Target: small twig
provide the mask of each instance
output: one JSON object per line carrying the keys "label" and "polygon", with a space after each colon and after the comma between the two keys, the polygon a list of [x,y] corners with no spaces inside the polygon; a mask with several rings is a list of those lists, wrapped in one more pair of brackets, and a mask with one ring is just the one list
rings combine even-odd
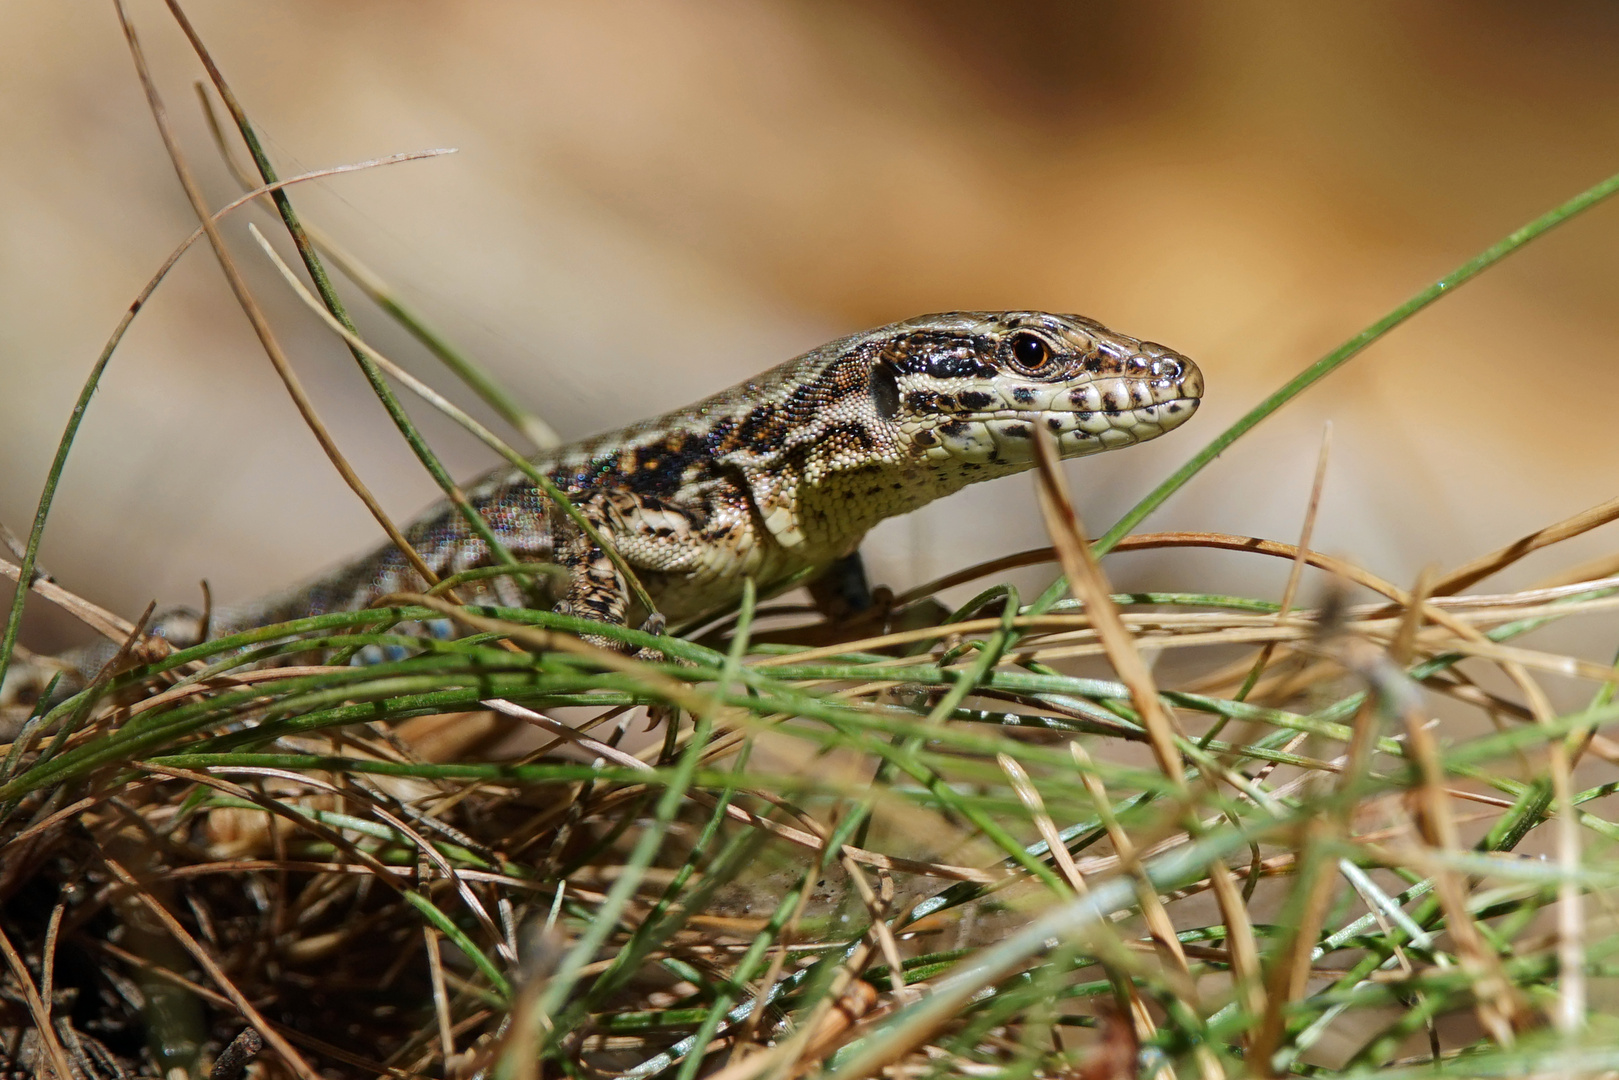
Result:
{"label": "small twig", "polygon": [[254,1028],[246,1028],[236,1036],[215,1061],[209,1080],[240,1080],[245,1075],[248,1064],[264,1047],[264,1039]]}
{"label": "small twig", "polygon": [[42,952],[40,998],[50,1008],[54,993],[55,959],[59,933],[66,906],[66,901],[59,901],[53,908],[47,927]]}
{"label": "small twig", "polygon": [[439,936],[431,925],[424,924],[422,928],[425,952],[427,957],[436,1019],[440,1042],[440,1051],[446,1070],[456,1051],[452,1029],[453,1025],[448,996],[445,986],[444,972],[439,945]]}
{"label": "small twig", "polygon": [[[134,625],[121,617],[82,598],[45,577],[35,575],[31,590],[75,617],[108,639],[119,642],[125,641],[134,629]],[[21,566],[0,558],[0,575],[17,582],[21,575]]]}
{"label": "small twig", "polygon": [[[1285,585],[1276,619],[1279,624],[1286,620],[1291,611],[1306,563],[1305,554],[1309,551],[1324,484],[1330,453],[1332,428],[1330,422],[1324,427],[1316,469],[1297,546],[1298,552],[1294,559]],[[1275,642],[1264,644],[1249,675],[1235,696],[1235,700],[1245,700],[1259,680],[1274,653]]]}

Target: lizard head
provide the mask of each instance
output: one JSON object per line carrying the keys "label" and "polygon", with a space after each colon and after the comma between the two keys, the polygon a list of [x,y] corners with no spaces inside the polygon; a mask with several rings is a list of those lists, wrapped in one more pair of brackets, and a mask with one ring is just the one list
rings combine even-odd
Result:
{"label": "lizard head", "polygon": [[975,482],[1022,471],[1033,464],[1037,429],[1053,435],[1062,457],[1078,457],[1147,441],[1177,427],[1193,414],[1204,391],[1201,373],[1190,360],[1162,346],[1122,335],[1078,315],[1018,312],[955,312],[923,316],[830,343],[766,376],[698,407],[744,404],[730,458],[742,470],[765,525],[778,542],[793,548],[815,540],[828,548],[846,547],[876,523]]}
{"label": "lizard head", "polygon": [[1033,429],[1041,427],[1054,437],[1062,457],[1077,457],[1147,441],[1179,426],[1195,412],[1203,392],[1202,375],[1191,360],[1163,346],[1122,335],[1082,316],[1035,312],[959,313],[925,316],[888,327],[872,340],[870,387],[872,409],[911,457],[942,463],[952,461],[984,467],[991,476],[1017,471],[1033,462]]}
{"label": "lizard head", "polygon": [[[845,551],[871,526],[974,482],[1026,470],[1034,460],[1036,430],[1053,435],[1062,457],[1077,457],[1147,441],[1179,426],[1195,412],[1203,392],[1202,375],[1190,360],[1160,345],[1121,335],[1078,315],[1018,312],[950,312],[924,316],[842,338],[655,423],[608,436],[607,443],[637,440],[639,455],[724,466],[740,475],[768,532],[784,547]],[[594,460],[599,442],[585,448],[579,464]]]}

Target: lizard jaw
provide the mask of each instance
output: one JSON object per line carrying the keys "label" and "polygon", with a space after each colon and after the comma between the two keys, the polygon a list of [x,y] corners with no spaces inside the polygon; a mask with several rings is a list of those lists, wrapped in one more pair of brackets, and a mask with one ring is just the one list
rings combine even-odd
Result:
{"label": "lizard jaw", "polygon": [[998,464],[1019,467],[1033,463],[1032,435],[1037,426],[1046,429],[1056,440],[1062,458],[1085,456],[1148,441],[1183,424],[1198,409],[1200,397],[1176,397],[1131,408],[1106,410],[1006,410],[958,415],[932,430],[923,441],[926,460],[939,462],[954,460],[975,464]]}

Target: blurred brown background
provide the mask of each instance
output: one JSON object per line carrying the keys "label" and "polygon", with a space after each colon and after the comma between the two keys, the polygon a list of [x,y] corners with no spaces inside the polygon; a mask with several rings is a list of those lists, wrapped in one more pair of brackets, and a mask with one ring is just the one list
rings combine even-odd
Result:
{"label": "blurred brown background", "polygon": [[[1178,462],[1294,371],[1521,223],[1619,168],[1619,9],[1610,3],[1141,2],[755,0],[742,2],[191,3],[187,7],[286,173],[404,150],[452,145],[460,154],[299,187],[299,206],[376,266],[569,437],[680,405],[838,334],[930,310],[1019,306],[1081,312],[1194,355],[1211,381],[1203,414],[1169,440],[1069,466],[1089,526],[1099,532]],[[1619,205],[1608,205],[1543,240],[1390,337],[1227,454],[1151,523],[1295,538],[1324,420],[1333,421],[1335,449],[1316,543],[1404,583],[1427,563],[1449,565],[1614,494],[1619,471]],[[64,584],[131,617],[148,601],[195,602],[201,577],[224,603],[288,582],[378,540],[374,524],[332,473],[284,396],[205,250],[196,250],[140,316],[93,405],[62,487],[43,560]],[[193,222],[147,112],[109,4],[0,4],[0,519],[22,533],[74,394],[125,305]],[[435,494],[345,355],[264,269],[238,215],[227,230],[342,446],[391,509],[404,518]],[[978,488],[878,530],[867,546],[875,578],[901,587],[977,559],[1042,542],[1030,483],[1019,478]],[[190,84],[201,72],[159,3],[132,5],[176,122],[215,205],[237,193],[212,151]],[[1286,566],[1154,555],[1112,560],[1119,584],[1278,591]],[[492,463],[468,438],[424,418],[455,472],[468,477]],[[391,354],[431,371],[399,333],[362,305],[361,326]],[[73,631],[37,606],[29,643],[48,648]],[[1540,561],[1492,585],[1528,582],[1553,568]],[[1615,538],[1598,532],[1578,553],[1611,551]]]}

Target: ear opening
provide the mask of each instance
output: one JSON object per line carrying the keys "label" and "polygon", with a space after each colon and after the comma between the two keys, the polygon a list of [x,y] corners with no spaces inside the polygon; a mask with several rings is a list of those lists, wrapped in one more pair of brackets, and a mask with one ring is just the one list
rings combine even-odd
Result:
{"label": "ear opening", "polygon": [[880,360],[871,367],[870,382],[871,399],[877,413],[882,419],[891,420],[897,415],[900,405],[900,396],[897,380],[897,372],[893,365],[885,360]]}

